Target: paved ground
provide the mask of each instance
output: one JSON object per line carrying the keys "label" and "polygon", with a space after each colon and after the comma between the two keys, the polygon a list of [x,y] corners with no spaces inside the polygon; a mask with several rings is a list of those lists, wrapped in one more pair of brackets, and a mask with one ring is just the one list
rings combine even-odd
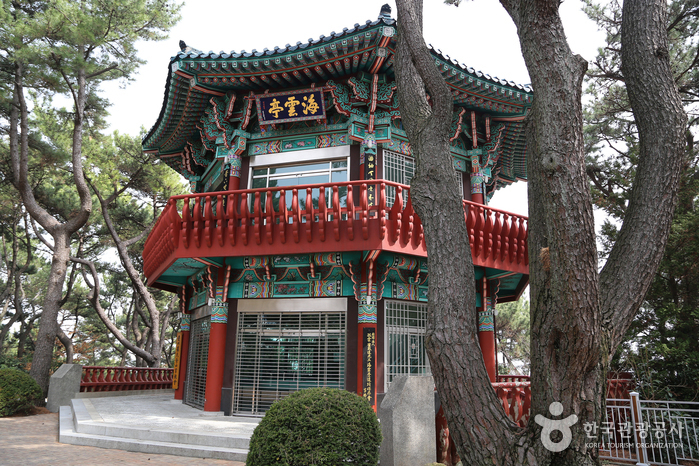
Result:
{"label": "paved ground", "polygon": [[0,418],[0,465],[33,466],[56,465],[64,466],[121,465],[213,465],[244,466],[243,462],[180,457],[168,455],[156,455],[65,444],[58,443],[58,413],[24,417]]}

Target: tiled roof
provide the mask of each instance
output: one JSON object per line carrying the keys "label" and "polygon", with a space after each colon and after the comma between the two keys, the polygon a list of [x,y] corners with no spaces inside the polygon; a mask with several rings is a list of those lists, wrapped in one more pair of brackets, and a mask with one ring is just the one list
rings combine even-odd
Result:
{"label": "tiled roof", "polygon": [[[371,72],[393,77],[393,53],[395,49],[396,21],[383,11],[378,19],[307,41],[260,51],[203,52],[189,47],[172,57],[165,87],[164,102],[158,119],[143,141],[144,150],[156,150],[160,155],[175,154],[181,151],[194,131],[211,98],[234,91],[239,99],[251,93],[307,87],[365,72]],[[452,90],[455,105],[504,118],[523,116],[531,105],[533,96],[531,87],[490,76],[451,58],[440,50],[430,47],[436,65]],[[521,120],[509,125],[506,143],[507,160],[501,161],[502,179],[497,186],[526,176],[524,137]]]}

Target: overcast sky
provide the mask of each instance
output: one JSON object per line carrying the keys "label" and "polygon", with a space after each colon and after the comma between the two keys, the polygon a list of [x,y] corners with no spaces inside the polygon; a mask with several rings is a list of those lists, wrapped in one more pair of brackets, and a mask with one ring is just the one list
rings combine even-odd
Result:
{"label": "overcast sky", "polygon": [[[110,123],[111,129],[130,134],[138,134],[142,126],[149,130],[155,123],[162,105],[169,61],[179,50],[178,42],[183,39],[188,45],[203,51],[260,51],[317,38],[377,18],[384,1],[355,0],[351,2],[332,0],[200,0],[186,2],[182,10],[182,20],[172,29],[169,39],[159,42],[143,42],[139,44],[139,56],[148,61],[130,83],[116,82],[105,87],[105,95],[112,102]],[[492,76],[524,84],[530,82],[521,54],[515,26],[497,0],[464,0],[458,8],[443,4],[442,0],[425,0],[424,31],[426,42],[462,63]],[[582,1],[568,0],[562,3],[561,14],[571,48],[589,61],[595,57],[598,47],[603,44],[604,36],[581,10]],[[513,187],[497,192],[491,205],[526,215],[526,183],[516,183]],[[397,14],[394,1],[389,2],[394,19]]]}

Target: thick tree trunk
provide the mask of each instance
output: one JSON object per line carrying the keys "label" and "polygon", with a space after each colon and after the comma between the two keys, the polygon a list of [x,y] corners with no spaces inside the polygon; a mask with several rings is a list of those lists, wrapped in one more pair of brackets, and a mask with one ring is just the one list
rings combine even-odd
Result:
{"label": "thick tree trunk", "polygon": [[[532,420],[537,413],[553,419],[548,407],[555,401],[563,405],[563,419],[574,412],[578,418],[577,425],[598,422],[601,418],[604,371],[608,351],[603,349],[598,291],[597,258],[592,204],[584,168],[584,153],[582,127],[582,81],[588,64],[569,49],[558,12],[558,0],[544,1],[525,0],[512,2],[501,0],[517,26],[523,55],[528,68],[535,94],[534,102],[527,120],[529,223],[530,227],[528,242],[530,260]],[[551,464],[596,464],[599,448],[588,448],[589,441],[583,428],[573,428],[571,444],[564,451],[552,454]]]}
{"label": "thick tree trunk", "polygon": [[54,249],[49,277],[35,347],[30,374],[37,382],[44,392],[45,396],[48,392],[48,388],[54,348],[59,329],[57,319],[63,294],[63,287],[67,271],[67,266],[70,259],[70,239],[68,234],[57,232],[54,236]]}
{"label": "thick tree trunk", "polygon": [[[454,169],[450,153],[448,132],[453,108],[452,97],[422,39],[422,2],[413,0],[398,0],[397,4],[399,29],[396,56],[397,81],[401,102],[401,115],[417,165],[416,175],[411,182],[411,198],[425,230],[430,276],[426,344],[432,370],[449,425],[463,462],[470,465],[517,464],[530,463],[536,457],[526,441],[525,432],[508,419],[489,381],[476,333],[477,325],[475,279],[462,203],[453,175]],[[430,93],[430,103],[426,98],[425,88]]]}
{"label": "thick tree trunk", "polygon": [[[15,64],[15,76],[13,100],[10,121],[10,153],[13,171],[13,183],[18,190],[27,211],[54,239],[52,264],[30,374],[35,379],[46,395],[48,391],[49,378],[54,346],[58,328],[57,318],[61,305],[68,262],[70,258],[70,237],[88,221],[92,208],[92,200],[83,175],[82,152],[83,117],[87,98],[87,86],[85,69],[78,69],[73,83],[68,82],[68,76],[63,76],[73,93],[74,109],[71,160],[74,184],[80,200],[80,206],[70,218],[62,223],[57,220],[36,201],[28,176],[28,142],[29,132],[28,117],[29,111],[24,97],[23,66],[21,62]],[[78,51],[83,54],[85,50],[79,46]],[[17,127],[19,121],[19,132]]]}
{"label": "thick tree trunk", "polygon": [[674,80],[669,59],[667,29],[667,4],[659,0],[624,0],[621,44],[622,70],[639,135],[639,160],[630,200],[617,241],[600,276],[600,293],[605,329],[612,354],[622,339],[644,297],[662,258],[670,229],[674,207],[677,201],[678,184],[685,153],[687,119]]}
{"label": "thick tree trunk", "polygon": [[[538,415],[555,420],[577,415],[570,442],[562,452],[551,452],[540,441],[547,434],[534,421],[521,430],[507,419],[489,384],[475,335],[476,323],[472,264],[466,240],[463,212],[455,199],[456,187],[450,186],[451,160],[446,133],[449,121],[443,115],[453,109],[447,90],[421,38],[421,0],[398,0],[399,24],[396,70],[402,117],[418,166],[411,190],[412,200],[425,228],[430,274],[427,346],[433,373],[454,439],[465,464],[474,465],[591,465],[599,463],[599,450],[581,426],[601,422],[608,360],[628,327],[657,268],[666,240],[673,209],[682,150],[683,114],[667,64],[666,34],[662,0],[626,0],[623,21],[635,24],[627,33],[642,40],[643,46],[630,46],[640,68],[625,66],[625,73],[635,75],[628,85],[642,89],[630,102],[645,101],[638,111],[659,116],[639,125],[639,130],[650,135],[656,151],[645,149],[634,186],[635,207],[600,278],[597,272],[596,247],[591,202],[584,166],[581,95],[586,62],[569,50],[558,12],[559,0],[500,0],[517,26],[522,49],[536,95],[527,123],[530,279],[531,288],[532,420]],[[643,56],[642,47],[666,63]],[[554,401],[562,404],[562,414],[553,408]],[[426,101],[424,89],[429,90],[431,107]]]}

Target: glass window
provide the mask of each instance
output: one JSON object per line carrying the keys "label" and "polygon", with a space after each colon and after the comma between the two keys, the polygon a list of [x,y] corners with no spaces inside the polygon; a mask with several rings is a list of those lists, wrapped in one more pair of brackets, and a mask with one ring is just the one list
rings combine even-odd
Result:
{"label": "glass window", "polygon": [[430,375],[431,372],[425,350],[424,342],[426,325],[427,305],[423,303],[385,300],[386,325],[386,364],[386,391],[395,377],[399,375]]}
{"label": "glass window", "polygon": [[[349,172],[347,159],[323,162],[314,162],[303,164],[257,168],[252,170],[251,188],[291,187],[312,184],[335,183],[348,181]],[[343,186],[339,188],[340,206],[346,207],[347,187]],[[314,208],[318,208],[320,190],[316,188],[311,190]],[[332,208],[332,188],[328,186],[325,190],[326,205]],[[302,188],[299,192],[299,208],[305,209],[306,191]],[[279,207],[280,191],[276,191],[272,193],[274,210],[278,211]],[[291,209],[292,199],[291,192],[285,195],[287,209]],[[266,200],[266,193],[260,198],[264,207]],[[250,199],[250,208],[253,208],[252,199]]]}
{"label": "glass window", "polygon": [[[383,150],[383,175],[385,180],[407,185],[410,185],[410,182],[415,172],[415,162],[413,158],[389,151]],[[393,206],[395,199],[395,188],[391,186],[387,186],[386,195],[387,206]],[[404,198],[404,203],[408,201]]]}
{"label": "glass window", "polygon": [[[384,179],[394,182],[409,185],[414,176],[416,168],[414,158],[389,151],[384,150],[383,155],[383,169]],[[387,206],[393,206],[395,199],[395,188],[389,186],[386,193],[387,201]],[[459,192],[462,198],[464,194],[463,181],[462,173],[455,169],[455,175],[459,188]],[[408,200],[404,198],[404,204]]]}

